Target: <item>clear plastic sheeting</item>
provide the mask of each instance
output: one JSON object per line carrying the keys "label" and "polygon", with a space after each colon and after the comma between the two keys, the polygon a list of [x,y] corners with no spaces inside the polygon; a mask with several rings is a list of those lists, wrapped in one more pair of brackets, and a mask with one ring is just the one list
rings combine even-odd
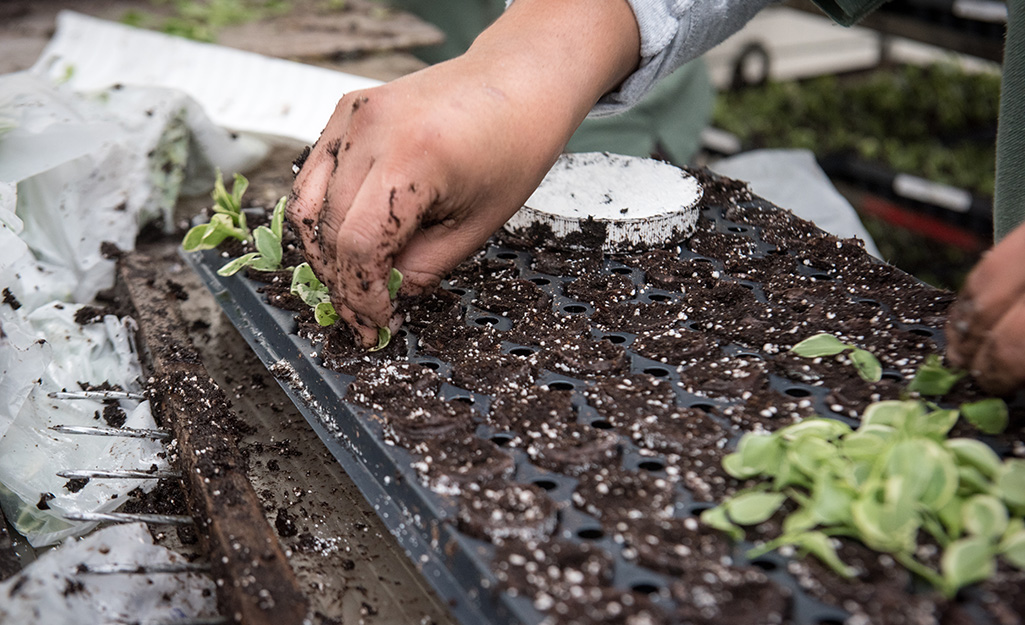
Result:
{"label": "clear plastic sheeting", "polygon": [[148,401],[103,402],[91,400],[64,400],[48,398],[48,393],[63,390],[81,391],[81,387],[107,385],[129,391],[141,391],[140,368],[132,340],[132,320],[108,315],[96,322],[80,325],[74,317],[80,306],[54,303],[21,317],[8,305],[0,305],[0,320],[5,334],[0,340],[0,358],[5,370],[4,386],[6,403],[18,408],[16,414],[0,413],[0,426],[6,430],[0,442],[0,504],[10,523],[34,546],[44,546],[91,530],[94,524],[64,521],[63,512],[107,512],[115,510],[135,487],[152,490],[157,480],[93,479],[82,485],[57,476],[59,470],[167,469],[163,445],[155,440],[61,434],[48,429],[56,425],[119,425],[136,428],[155,428]]}
{"label": "clear plastic sheeting", "polygon": [[786,207],[798,216],[810,221],[823,230],[843,238],[855,237],[864,241],[866,251],[879,259],[880,255],[871,236],[864,227],[854,209],[845,197],[840,194],[817,162],[812,151],[795,149],[766,149],[751,151],[724,159],[709,165],[716,173],[748,182],[752,192],[782,207]]}
{"label": "clear plastic sheeting", "polygon": [[217,616],[213,581],[207,576],[195,573],[127,574],[93,574],[86,571],[112,566],[132,568],[184,562],[184,558],[164,548],[153,544],[150,534],[142,523],[104,528],[81,540],[70,540],[39,558],[18,574],[0,584],[0,623],[42,623],[66,625],[94,625],[98,623],[140,623],[171,622],[186,617],[212,617]]}

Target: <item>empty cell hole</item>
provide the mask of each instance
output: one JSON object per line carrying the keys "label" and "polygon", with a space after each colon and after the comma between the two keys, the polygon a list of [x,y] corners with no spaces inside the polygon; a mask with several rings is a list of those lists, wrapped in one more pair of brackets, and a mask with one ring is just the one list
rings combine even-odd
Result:
{"label": "empty cell hole", "polygon": [[553,382],[548,385],[549,390],[562,391],[572,391],[575,387],[572,383],[563,381],[556,381],[558,382]]}
{"label": "empty cell hole", "polygon": [[811,395],[810,391],[804,388],[798,387],[793,387],[785,389],[784,393],[791,397],[800,398],[807,397]]}
{"label": "empty cell hole", "polygon": [[401,329],[396,333],[395,337],[398,338],[403,338],[407,336],[407,332],[405,329]]}
{"label": "empty cell hole", "polygon": [[603,338],[614,344],[622,344],[627,341],[626,337],[618,335],[607,335]]}
{"label": "empty cell hole", "polygon": [[662,462],[655,460],[648,460],[640,463],[638,465],[639,468],[647,471],[659,471],[663,470],[665,466]]}
{"label": "empty cell hole", "polygon": [[814,625],[843,625],[847,621],[831,618],[826,618],[824,619],[817,619],[813,621]]}
{"label": "empty cell hole", "polygon": [[669,376],[669,371],[667,369],[659,367],[648,367],[643,370],[644,372],[655,377],[659,377],[660,378]]}
{"label": "empty cell hole", "polygon": [[898,382],[903,381],[904,377],[900,374],[896,372],[883,372],[881,375],[881,379],[885,380],[896,381]]}
{"label": "empty cell hole", "polygon": [[662,294],[650,294],[648,298],[650,301],[657,302],[665,302],[671,299],[667,296]]}
{"label": "empty cell hole", "polygon": [[590,423],[591,426],[598,429],[608,430],[613,428],[612,424],[608,421],[599,419],[594,421]]}
{"label": "empty cell hole", "polygon": [[701,403],[696,403],[691,405],[688,407],[695,409],[700,410],[704,412],[713,412],[714,408],[713,404]]}
{"label": "empty cell hole", "polygon": [[586,540],[598,540],[604,537],[604,533],[602,529],[598,528],[588,528],[584,529],[578,530],[577,535],[580,538]]}
{"label": "empty cell hole", "polygon": [[747,232],[748,228],[740,226],[731,226],[727,227],[728,232],[740,233]]}
{"label": "empty cell hole", "polygon": [[859,303],[878,308],[882,306],[879,302],[869,299],[859,300]]}
{"label": "empty cell hole", "polygon": [[588,310],[585,306],[577,304],[571,304],[563,307],[564,312],[572,314],[577,314],[584,313]]}
{"label": "empty cell hole", "polygon": [[704,324],[700,322],[695,321],[686,325],[689,329],[697,331],[701,331],[705,329]]}
{"label": "empty cell hole", "polygon": [[507,260],[512,260],[518,258],[518,254],[511,252],[500,252],[496,254],[497,258]]}
{"label": "empty cell hole", "polygon": [[931,337],[934,335],[933,331],[927,329],[921,328],[915,328],[910,330],[911,333],[919,336],[926,337]]}
{"label": "empty cell hole", "polygon": [[558,485],[555,481],[548,479],[539,479],[532,482],[532,484],[546,491],[551,491],[556,489]]}
{"label": "empty cell hole", "polygon": [[457,288],[450,288],[449,290],[450,292],[459,296],[465,295],[468,292],[464,289],[460,288],[456,287]]}
{"label": "empty cell hole", "polygon": [[628,275],[633,273],[633,270],[627,267],[615,267],[611,269],[612,273],[620,275]]}
{"label": "empty cell hole", "polygon": [[660,591],[660,587],[654,584],[650,583],[640,583],[631,585],[631,589],[636,592],[647,595],[656,594]]}
{"label": "empty cell hole", "polygon": [[757,559],[752,561],[752,565],[766,572],[770,572],[775,570],[778,568],[778,564],[772,560],[764,559]]}
{"label": "empty cell hole", "polygon": [[469,396],[459,396],[461,397],[456,397],[451,400],[456,401],[469,405],[473,405],[475,402],[473,397]]}
{"label": "empty cell hole", "polygon": [[543,286],[551,284],[551,282],[549,279],[541,277],[533,277],[528,280],[538,286]]}
{"label": "empty cell hole", "polygon": [[475,324],[482,326],[488,325],[493,326],[499,324],[499,319],[495,317],[489,316],[482,316],[475,319]]}
{"label": "empty cell hole", "polygon": [[752,291],[755,289],[755,285],[743,282],[740,282],[739,285],[744,288]]}
{"label": "empty cell hole", "polygon": [[510,350],[509,353],[512,355],[523,357],[527,357],[531,356],[535,351],[531,349],[526,347],[517,347]]}
{"label": "empty cell hole", "polygon": [[822,273],[816,273],[809,276],[812,280],[819,281],[828,281],[833,280],[833,277],[828,274]]}
{"label": "empty cell hole", "polygon": [[436,362],[432,361],[423,361],[418,363],[425,368],[429,369],[433,371],[438,371],[440,368],[440,364]]}
{"label": "empty cell hole", "polygon": [[513,440],[515,436],[509,433],[499,433],[492,436],[490,440],[500,447],[504,447]]}

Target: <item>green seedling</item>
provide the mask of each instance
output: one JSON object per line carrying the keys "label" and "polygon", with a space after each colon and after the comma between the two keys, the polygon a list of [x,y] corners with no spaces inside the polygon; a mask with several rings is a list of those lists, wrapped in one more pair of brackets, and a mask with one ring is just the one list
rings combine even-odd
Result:
{"label": "green seedling", "polygon": [[195,226],[186,233],[181,246],[187,251],[195,251],[213,249],[230,237],[244,242],[250,240],[250,234],[244,213],[241,209],[241,198],[248,186],[246,178],[239,174],[235,174],[232,192],[228,193],[224,185],[222,174],[218,171],[212,196],[214,200],[214,214],[208,223]]}
{"label": "green seedling", "polygon": [[[313,307],[316,320],[321,326],[329,326],[334,324],[339,317],[330,299],[329,289],[316,276],[307,262],[295,267],[290,292],[301,299],[309,306]],[[402,281],[402,273],[393,268],[390,272],[387,287],[391,299],[395,298]],[[378,328],[378,344],[369,350],[373,352],[382,350],[389,344],[392,335],[387,327]]]}
{"label": "green seedling", "polygon": [[[393,267],[390,271],[386,286],[391,300],[395,299],[403,281],[403,277],[402,273]],[[389,344],[392,337],[390,329],[386,327],[378,328],[378,344],[368,351],[373,352],[382,350]]]}
{"label": "green seedling", "polygon": [[[782,535],[751,551],[751,558],[785,545],[813,555],[842,576],[852,577],[856,573],[838,557],[833,536],[853,537],[874,550],[891,554],[899,563],[929,582],[949,598],[964,586],[989,578],[996,570],[998,559],[1025,571],[1025,459],[1002,460],[987,444],[971,439],[947,437],[960,415],[986,433],[998,433],[1007,425],[1007,407],[1001,399],[987,399],[950,410],[917,398],[877,402],[867,407],[856,431],[841,422],[823,418],[810,418],[769,435],[750,433],[742,437],[735,452],[726,456],[722,464],[727,473],[740,480],[760,479],[759,483],[701,514],[701,521],[739,540],[745,536],[743,527],[762,523],[778,513],[788,498],[797,505],[782,521]],[[923,395],[945,394],[963,374],[944,369],[937,358],[927,358],[908,387]],[[854,348],[824,333],[797,344],[793,352],[810,357],[835,355]],[[943,551],[938,571],[916,558],[921,536],[930,536]]]}
{"label": "green seedling", "polygon": [[282,233],[285,207],[287,198],[283,196],[277,203],[272,214],[271,227],[259,226],[252,232],[258,252],[248,253],[229,262],[219,269],[217,273],[223,276],[230,276],[247,266],[258,271],[275,271],[281,268],[282,253]]}
{"label": "green seedling", "polygon": [[313,308],[316,321],[322,326],[329,326],[334,324],[339,317],[331,301],[328,287],[319,280],[308,263],[302,263],[294,269],[290,292],[301,299],[304,303]]}
{"label": "green seedling", "polygon": [[882,368],[877,358],[868,351],[843,342],[829,334],[823,333],[811,337],[800,342],[791,348],[791,352],[801,357],[814,358],[838,355],[845,352],[849,352],[849,357],[860,377],[869,382],[877,382],[881,380]]}

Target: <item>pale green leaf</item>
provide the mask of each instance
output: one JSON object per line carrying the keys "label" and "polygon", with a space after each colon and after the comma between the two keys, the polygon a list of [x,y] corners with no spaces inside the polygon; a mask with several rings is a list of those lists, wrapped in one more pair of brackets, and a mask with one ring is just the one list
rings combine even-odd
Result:
{"label": "pale green leaf", "polygon": [[700,516],[700,521],[708,526],[721,531],[729,535],[733,540],[738,541],[744,539],[744,530],[730,521],[726,514],[725,506],[718,506],[703,511]]}
{"label": "pale green leaf", "polygon": [[993,477],[1001,467],[1001,460],[991,447],[980,441],[974,439],[960,438],[948,439],[944,444],[946,448],[952,452],[960,464],[973,467],[989,478]]}
{"label": "pale green leaf", "polygon": [[919,368],[908,387],[908,392],[916,392],[925,396],[933,396],[944,395],[949,392],[953,385],[965,375],[963,372],[954,372],[943,367],[938,356],[930,355]]}
{"label": "pale green leaf", "polygon": [[763,522],[771,517],[779,508],[787,497],[781,493],[755,492],[747,492],[739,494],[725,503],[727,513],[730,520],[740,525],[753,525]]}
{"label": "pale green leaf", "polygon": [[394,300],[395,299],[403,281],[403,276],[401,272],[394,268],[393,267],[390,271],[387,283],[387,288],[390,299]]}
{"label": "pale green leaf", "polygon": [[259,255],[256,253],[247,253],[223,265],[217,272],[218,275],[225,276],[229,276],[233,275],[246,266],[250,264],[252,260]]}
{"label": "pale green leaf", "polygon": [[828,441],[810,436],[806,436],[792,442],[786,452],[786,460],[810,478],[814,478],[819,473],[823,466],[833,460],[837,459],[839,455],[836,447]]}
{"label": "pale green leaf", "polygon": [[959,414],[957,410],[944,410],[940,409],[929,412],[921,411],[909,412],[906,417],[903,430],[908,435],[928,437],[938,442],[944,440],[952,427],[956,424]]}
{"label": "pale green leaf", "polygon": [[1020,529],[1017,531],[1006,535],[1000,543],[998,549],[1001,556],[1011,564],[1021,570],[1025,570],[1025,530]]}
{"label": "pale green leaf", "polygon": [[278,201],[273,210],[270,229],[280,242],[283,237],[283,222],[287,200],[287,196],[282,196]]}
{"label": "pale green leaf", "polygon": [[391,337],[390,329],[385,327],[380,327],[378,330],[378,344],[367,351],[374,352],[382,350],[390,343]]}
{"label": "pale green leaf", "polygon": [[740,479],[761,474],[771,475],[775,473],[784,455],[784,451],[780,439],[775,436],[769,436],[752,433],[747,433],[741,439],[736,450],[737,461],[732,463],[730,468],[724,467],[729,472],[731,467],[738,472],[729,474]]}
{"label": "pale green leaf", "polygon": [[856,493],[842,482],[829,475],[823,474],[815,481],[811,496],[811,508],[819,522],[826,525],[841,524],[845,523],[850,517],[850,507],[855,498]]}
{"label": "pale green leaf", "polygon": [[960,412],[967,420],[981,431],[987,434],[997,434],[1003,432],[1008,423],[1008,409],[1005,401],[996,397],[975,402],[960,405]]}
{"label": "pale green leaf", "polygon": [[281,242],[279,237],[275,236],[272,230],[264,226],[259,226],[254,232],[254,238],[257,249],[265,261],[264,266],[268,267],[263,271],[272,271],[278,269],[280,266],[282,255]]}
{"label": "pale green leaf", "polygon": [[211,245],[204,242],[208,231],[213,227],[209,224],[201,224],[191,228],[186,234],[183,239],[182,246],[185,251],[197,251],[205,249],[212,249],[224,239]]}
{"label": "pale green leaf", "polygon": [[856,348],[849,355],[855,368],[862,379],[869,382],[877,382],[881,380],[882,372],[881,364],[873,354],[864,349]]}
{"label": "pale green leaf", "polygon": [[319,325],[324,326],[329,326],[334,324],[339,318],[339,317],[332,303],[328,301],[317,303],[314,309],[314,316]]}
{"label": "pale green leaf", "polygon": [[974,536],[960,539],[950,544],[945,550],[941,559],[941,568],[944,580],[950,590],[955,591],[963,586],[984,580],[992,576],[996,572],[995,547],[986,537]]}
{"label": "pale green leaf", "polygon": [[1019,459],[1007,459],[1001,466],[996,476],[996,483],[998,494],[1012,512],[1017,516],[1025,515],[1025,460]]}
{"label": "pale green leaf", "polygon": [[792,544],[808,553],[812,554],[838,574],[847,578],[852,578],[857,574],[854,569],[846,565],[838,556],[832,539],[822,532],[812,531],[793,537]]}
{"label": "pale green leaf", "polygon": [[778,431],[777,435],[788,441],[793,441],[803,436],[811,436],[823,439],[830,440],[840,437],[851,432],[851,428],[844,423],[833,419],[817,418],[810,418],[795,424],[784,427]]}
{"label": "pale green leaf", "polygon": [[1008,525],[1008,512],[1002,501],[995,496],[984,494],[979,494],[967,499],[962,506],[962,521],[964,530],[969,534],[989,538],[995,541],[1002,536]]}
{"label": "pale green leaf", "polygon": [[866,425],[887,425],[902,431],[909,415],[925,414],[926,409],[923,403],[919,401],[909,400],[904,401],[898,400],[888,400],[870,404],[865,410],[862,416],[862,426],[859,431]]}
{"label": "pale green leaf", "polygon": [[804,339],[789,350],[800,357],[812,358],[836,355],[852,348],[830,334],[823,333]]}

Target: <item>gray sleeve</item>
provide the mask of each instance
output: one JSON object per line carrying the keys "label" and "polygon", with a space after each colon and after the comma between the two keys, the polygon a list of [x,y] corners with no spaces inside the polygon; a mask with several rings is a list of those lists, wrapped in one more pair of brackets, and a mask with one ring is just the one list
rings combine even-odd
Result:
{"label": "gray sleeve", "polygon": [[641,42],[641,60],[638,69],[623,82],[617,90],[602,97],[590,113],[590,117],[602,117],[622,112],[634,105],[660,80],[685,63],[698,57],[740,29],[760,10],[776,0],[628,0],[634,12],[640,30]]}

